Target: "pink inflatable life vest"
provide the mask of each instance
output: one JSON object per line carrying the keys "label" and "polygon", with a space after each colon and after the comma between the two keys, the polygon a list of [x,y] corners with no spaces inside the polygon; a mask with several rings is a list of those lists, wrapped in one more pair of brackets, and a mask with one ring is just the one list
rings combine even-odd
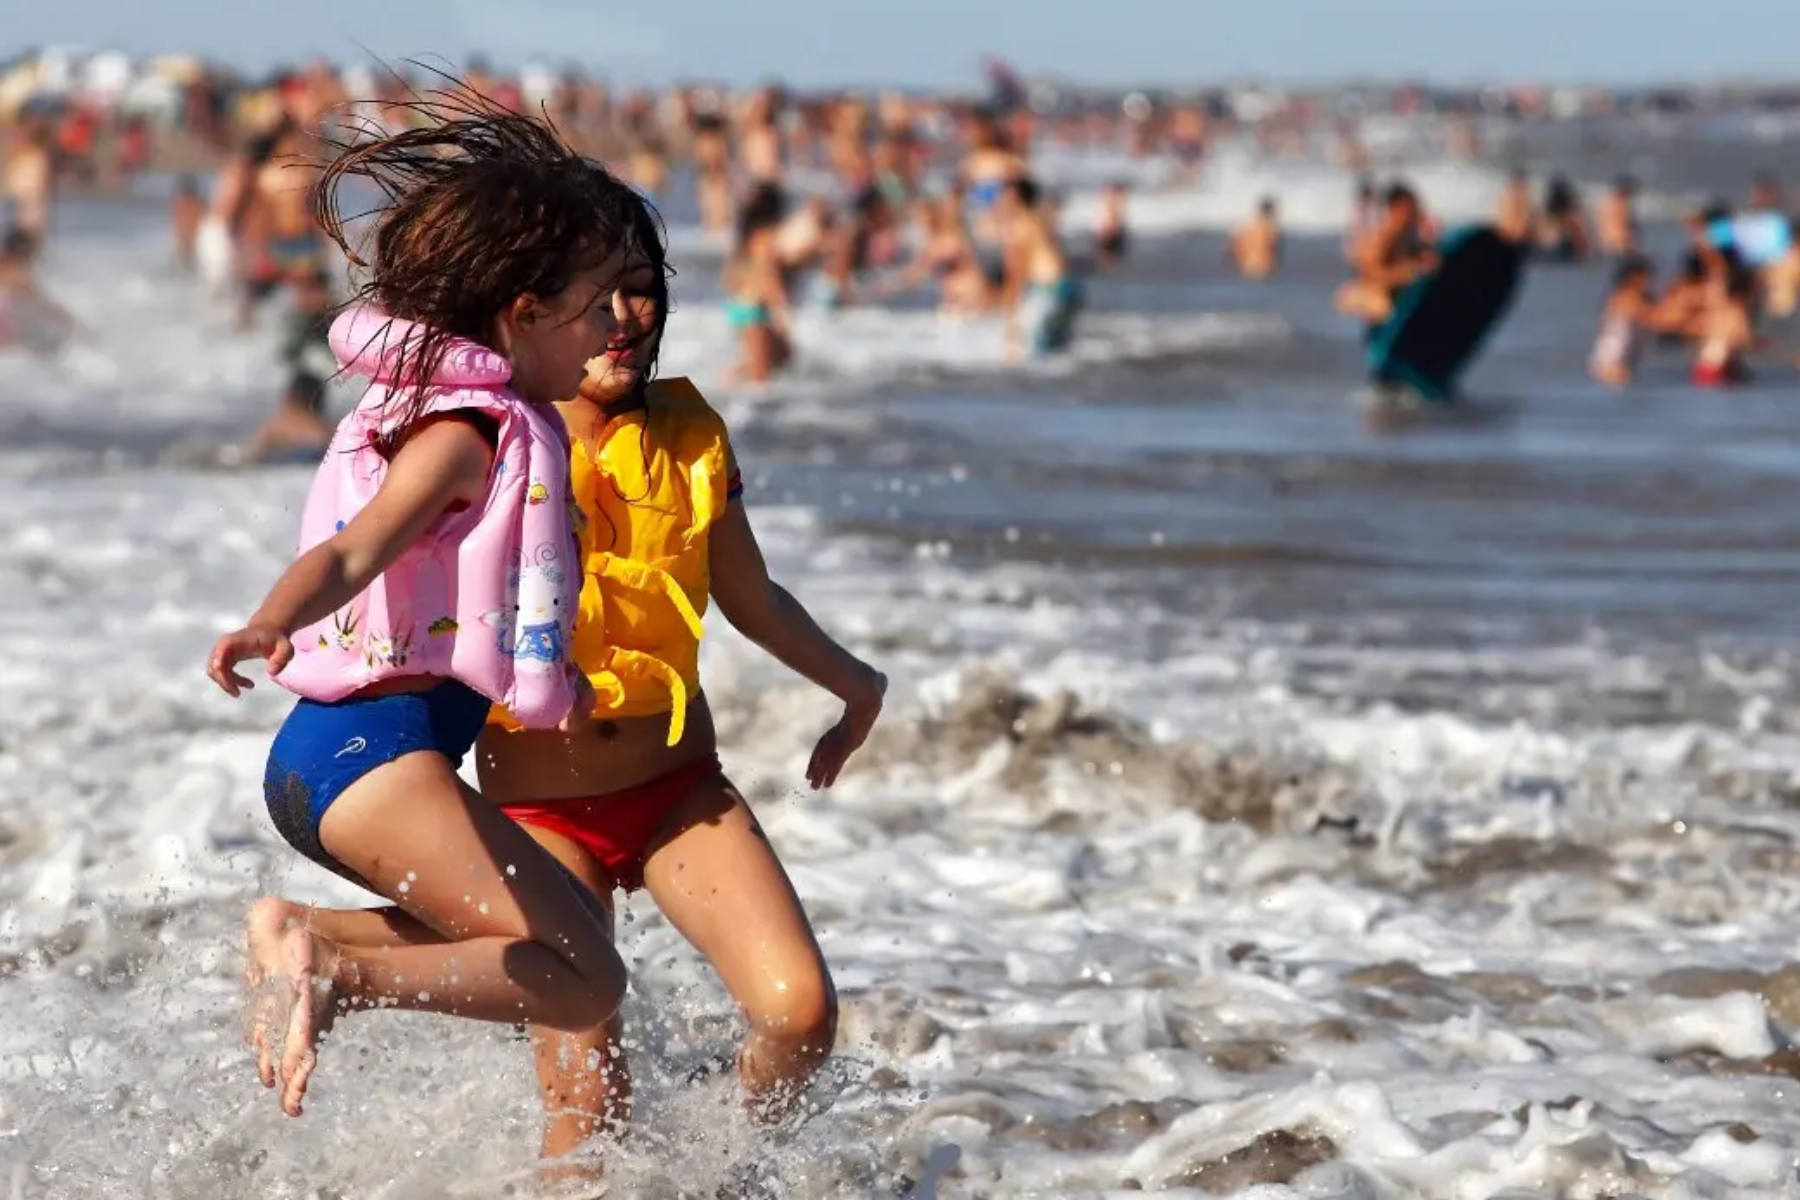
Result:
{"label": "pink inflatable life vest", "polygon": [[[359,596],[337,613],[292,635],[296,655],[276,681],[302,697],[324,702],[339,700],[377,681],[403,676],[432,675],[454,678],[507,708],[527,727],[554,727],[573,707],[575,672],[567,657],[582,581],[568,480],[570,449],[557,414],[534,407],[508,387],[512,366],[502,355],[469,341],[452,342],[432,380],[421,415],[473,409],[497,419],[498,437],[491,486],[483,503],[441,516]],[[346,372],[371,378],[372,387],[337,429],[312,486],[303,516],[299,548],[302,554],[340,531],[376,495],[389,466],[374,442],[394,428],[400,403],[383,412],[394,385],[395,355],[420,327],[361,307],[342,314],[330,329],[331,346]]]}

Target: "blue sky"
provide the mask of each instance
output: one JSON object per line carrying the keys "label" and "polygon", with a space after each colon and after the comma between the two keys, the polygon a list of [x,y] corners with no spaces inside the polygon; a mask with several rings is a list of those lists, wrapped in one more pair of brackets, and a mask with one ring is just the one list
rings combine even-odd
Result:
{"label": "blue sky", "polygon": [[367,50],[390,59],[438,54],[458,61],[476,48],[505,63],[536,56],[577,61],[617,79],[650,81],[699,77],[749,81],[775,76],[800,84],[876,81],[928,85],[970,83],[983,51],[1001,51],[1027,72],[1057,73],[1099,83],[1211,81],[1234,75],[1294,79],[1419,75],[1445,80],[1577,79],[1631,82],[1650,78],[1800,77],[1800,0],[643,0],[631,5],[609,0],[6,0],[0,53],[47,42],[114,45],[132,51],[192,50],[255,67],[320,51],[343,59]]}

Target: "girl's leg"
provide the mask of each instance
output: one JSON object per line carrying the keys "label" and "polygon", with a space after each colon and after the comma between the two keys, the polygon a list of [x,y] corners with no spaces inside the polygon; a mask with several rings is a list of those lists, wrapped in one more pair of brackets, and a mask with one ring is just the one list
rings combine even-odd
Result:
{"label": "girl's leg", "polygon": [[739,1057],[739,1077],[758,1111],[777,1118],[793,1104],[835,1045],[837,998],[820,949],[790,881],[738,791],[721,774],[696,786],[670,815],[665,834],[650,848],[645,865],[645,887],[673,925],[708,959],[746,1015],[751,1031]]}
{"label": "girl's leg", "polygon": [[[536,1025],[531,1030],[536,1065],[546,1117],[540,1156],[549,1162],[566,1157],[597,1134],[622,1127],[630,1115],[630,1079],[622,1047],[622,1016],[616,1012],[604,1023],[584,1030],[562,1031]],[[604,910],[609,935],[613,932],[611,896],[615,885],[603,866],[581,846],[558,833],[527,825],[523,829],[588,888]],[[573,1178],[580,1172],[555,1172],[558,1178]]]}
{"label": "girl's leg", "polygon": [[[282,930],[274,939],[252,927],[250,949],[258,975],[287,978],[286,1044],[280,1068],[284,1110],[297,1116],[314,1062],[316,1041],[338,1012],[380,1006],[439,1012],[482,1020],[542,1024],[577,1031],[601,1025],[615,1013],[625,991],[626,973],[602,921],[550,859],[521,829],[459,780],[441,755],[419,751],[377,768],[344,792],[325,813],[319,833],[326,851],[444,940],[433,943],[399,937],[394,945],[341,944],[307,927]],[[259,1071],[270,1080],[268,1052],[259,1053]]]}
{"label": "girl's leg", "polygon": [[[546,1119],[540,1156],[549,1161],[564,1158],[601,1131],[622,1126],[629,1117],[630,1085],[627,1063],[620,1045],[623,1024],[618,1013],[610,1021],[588,1030],[567,1033],[533,1025],[531,1030]],[[287,929],[304,928],[341,947],[381,948],[445,944],[446,938],[399,908],[333,909],[308,906],[267,896],[256,903],[248,919],[251,941],[275,942]],[[580,846],[557,833],[525,825],[525,830],[593,893],[596,908],[603,913],[609,935],[613,932],[610,898],[614,886],[604,867]],[[266,1030],[253,1030],[252,1041],[261,1052]]]}

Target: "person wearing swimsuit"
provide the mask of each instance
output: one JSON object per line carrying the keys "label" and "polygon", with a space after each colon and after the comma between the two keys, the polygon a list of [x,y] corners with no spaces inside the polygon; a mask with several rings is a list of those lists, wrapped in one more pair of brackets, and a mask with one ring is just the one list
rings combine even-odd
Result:
{"label": "person wearing swimsuit", "polygon": [[1621,388],[1632,383],[1647,331],[1651,330],[1653,270],[1648,258],[1633,255],[1620,264],[1604,308],[1601,326],[1590,356],[1589,367],[1593,379],[1610,387]]}
{"label": "person wearing swimsuit", "polygon": [[1128,249],[1129,239],[1126,215],[1128,193],[1127,184],[1116,181],[1108,184],[1101,194],[1100,210],[1095,237],[1094,264],[1097,268],[1111,267],[1123,261]]}
{"label": "person wearing swimsuit", "polygon": [[779,187],[766,183],[755,186],[739,211],[736,241],[725,269],[726,318],[739,343],[739,358],[733,376],[744,382],[763,383],[792,359],[791,309],[779,251],[779,237],[785,215],[785,204]]}
{"label": "person wearing swimsuit", "polygon": [[[567,869],[610,918],[614,893],[643,890],[718,973],[742,1012],[747,1031],[734,1065],[748,1111],[758,1119],[779,1120],[792,1111],[835,1044],[837,1006],[831,976],[797,892],[744,796],[722,769],[708,690],[701,690],[699,649],[709,602],[747,639],[843,703],[842,717],[818,740],[805,775],[813,789],[830,788],[881,712],[886,678],[824,633],[797,598],[770,579],[746,510],[743,482],[725,423],[688,379],[652,380],[667,309],[665,250],[646,214],[620,287],[620,308],[632,317],[608,353],[591,361],[576,396],[558,406],[571,439],[570,468],[585,576],[570,647],[591,688],[593,728],[570,735],[524,728],[497,709],[475,747],[481,785],[487,795]],[[584,1029],[540,1024],[532,1030],[546,1116],[542,1153],[579,1177],[590,1165],[567,1157],[597,1132],[616,1127],[629,1116],[629,1079],[617,1016]]]}
{"label": "person wearing swimsuit", "polygon": [[970,120],[966,133],[968,148],[960,165],[958,175],[967,204],[966,214],[972,239],[992,286],[1001,287],[1004,272],[1001,222],[996,210],[1008,184],[1025,177],[1027,169],[1024,158],[1011,149],[998,119],[989,113],[976,113]]}
{"label": "person wearing swimsuit", "polygon": [[1692,382],[1703,388],[1717,388],[1746,384],[1752,380],[1745,357],[1757,344],[1752,313],[1756,292],[1756,275],[1740,263],[1727,261],[1712,279],[1713,299],[1701,323],[1700,338],[1692,373]]}
{"label": "person wearing swimsuit", "polygon": [[919,224],[923,227],[921,244],[904,271],[881,287],[882,296],[919,288],[934,278],[938,283],[939,311],[947,315],[969,315],[991,308],[995,297],[972,246],[962,219],[961,201],[951,193],[921,200],[917,207]]}
{"label": "person wearing swimsuit", "polygon": [[1278,271],[1281,259],[1282,237],[1276,198],[1269,196],[1261,200],[1254,215],[1234,233],[1230,245],[1230,257],[1239,274],[1245,279],[1266,280]]}
{"label": "person wearing swimsuit", "polygon": [[1593,240],[1575,188],[1565,177],[1555,176],[1548,181],[1538,231],[1538,253],[1541,260],[1562,264],[1578,264],[1586,259]]}
{"label": "person wearing swimsuit", "polygon": [[1352,257],[1359,277],[1339,290],[1335,301],[1338,311],[1363,319],[1369,338],[1392,316],[1396,295],[1436,266],[1437,256],[1421,229],[1423,214],[1416,194],[1404,184],[1392,184],[1383,199],[1381,224],[1357,246]]}
{"label": "person wearing swimsuit", "polygon": [[1076,317],[1082,305],[1082,290],[1070,267],[1037,184],[1027,177],[1012,182],[996,209],[1004,221],[1004,270],[1001,303],[1006,312],[1006,351],[1008,358],[1041,357],[1068,349],[1073,337]]}
{"label": "person wearing swimsuit", "polygon": [[1597,233],[1600,246],[1606,254],[1623,258],[1637,252],[1642,232],[1634,209],[1639,187],[1635,178],[1627,175],[1618,178],[1606,196],[1602,198],[1597,207]]}

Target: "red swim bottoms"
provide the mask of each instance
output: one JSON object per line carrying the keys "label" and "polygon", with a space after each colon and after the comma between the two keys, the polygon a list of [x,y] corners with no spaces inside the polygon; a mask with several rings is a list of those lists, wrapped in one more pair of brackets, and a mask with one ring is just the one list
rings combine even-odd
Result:
{"label": "red swim bottoms", "polygon": [[716,753],[683,765],[660,777],[632,788],[583,798],[501,805],[502,811],[519,824],[533,826],[564,836],[582,847],[604,866],[617,886],[630,893],[642,888],[645,852],[663,829],[669,813],[701,782],[721,772],[722,768]]}
{"label": "red swim bottoms", "polygon": [[1692,374],[1692,380],[1697,386],[1713,388],[1744,384],[1749,382],[1749,373],[1740,361],[1734,358],[1720,364],[1695,363]]}

